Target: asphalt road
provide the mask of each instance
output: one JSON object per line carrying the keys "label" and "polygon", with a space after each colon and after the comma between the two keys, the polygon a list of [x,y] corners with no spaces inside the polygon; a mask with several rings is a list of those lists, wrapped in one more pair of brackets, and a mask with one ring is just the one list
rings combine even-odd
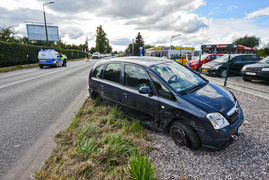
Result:
{"label": "asphalt road", "polygon": [[23,173],[28,170],[30,165],[36,160],[35,156],[39,156],[38,152],[42,151],[45,145],[49,144],[48,138],[52,138],[55,133],[63,128],[62,124],[68,124],[71,120],[69,115],[79,108],[78,101],[83,102],[88,94],[88,76],[90,69],[94,63],[94,61],[87,62],[83,61],[68,62],[66,67],[51,68],[47,67],[42,69],[36,68],[5,73],[0,73],[0,145],[0,179],[15,178],[22,177]]}

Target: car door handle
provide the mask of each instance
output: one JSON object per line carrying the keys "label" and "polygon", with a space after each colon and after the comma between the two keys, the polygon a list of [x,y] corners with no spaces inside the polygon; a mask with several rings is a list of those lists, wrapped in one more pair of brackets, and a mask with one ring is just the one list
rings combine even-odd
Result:
{"label": "car door handle", "polygon": [[125,93],[122,94],[124,95],[122,95],[124,99],[127,99],[128,97],[129,96]]}

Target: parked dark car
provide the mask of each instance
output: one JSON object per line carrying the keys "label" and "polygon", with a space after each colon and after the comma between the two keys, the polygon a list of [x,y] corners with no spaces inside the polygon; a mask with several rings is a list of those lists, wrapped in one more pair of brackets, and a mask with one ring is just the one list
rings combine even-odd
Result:
{"label": "parked dark car", "polygon": [[246,65],[242,68],[241,73],[243,77],[244,82],[245,81],[258,80],[262,80],[269,81],[269,56],[267,56],[267,57],[263,59],[257,63],[248,65]]}
{"label": "parked dark car", "polygon": [[160,131],[170,132],[172,138],[178,146],[187,146],[195,150],[201,148],[215,150],[220,150],[226,147],[237,139],[243,126],[243,113],[235,96],[227,90],[208,81],[191,70],[180,64],[171,60],[155,57],[126,57],[109,60],[104,60],[96,63],[90,72],[89,77],[89,93],[91,98],[95,98],[100,97],[105,105],[117,105],[128,116],[138,119],[143,124]]}
{"label": "parked dark car", "polygon": [[[260,59],[260,57],[258,55],[254,54],[231,54],[230,57],[229,70],[229,74],[238,75],[240,75],[241,69],[242,69],[244,65],[251,64],[258,62]],[[203,65],[202,65],[201,69],[203,74],[218,75],[222,77],[226,77],[227,71],[227,64],[229,55],[225,55],[221,57],[220,57],[215,60],[210,62]]]}

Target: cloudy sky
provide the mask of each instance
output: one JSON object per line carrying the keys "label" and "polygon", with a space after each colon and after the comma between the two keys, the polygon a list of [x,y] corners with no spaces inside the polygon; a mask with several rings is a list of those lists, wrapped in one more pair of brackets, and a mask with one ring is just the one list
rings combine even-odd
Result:
{"label": "cloudy sky", "polygon": [[254,35],[261,38],[261,48],[269,43],[269,0],[145,0],[43,0],[0,0],[0,27],[10,27],[14,28],[18,36],[27,36],[26,26],[27,22],[44,23],[43,10],[43,4],[52,1],[55,3],[45,5],[45,9],[47,22],[54,26],[58,26],[60,37],[66,44],[84,44],[87,38],[90,47],[95,46],[95,34],[97,26],[102,25],[114,50],[124,50],[132,40],[140,32],[146,44],[158,46],[170,46],[171,35],[180,34],[182,36],[174,37],[172,41],[172,45],[177,46],[191,46],[200,49],[201,44],[222,44],[231,43],[234,39],[248,35]]}

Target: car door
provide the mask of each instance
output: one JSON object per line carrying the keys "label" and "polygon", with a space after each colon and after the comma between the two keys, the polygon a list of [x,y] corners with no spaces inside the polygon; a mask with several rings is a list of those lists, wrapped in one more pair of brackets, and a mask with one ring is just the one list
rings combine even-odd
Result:
{"label": "car door", "polygon": [[237,56],[233,58],[233,60],[232,58],[230,63],[229,66],[229,73],[236,74],[240,73],[241,70],[243,66],[243,62],[241,61],[243,61],[243,57],[241,56]]}
{"label": "car door", "polygon": [[121,101],[121,87],[122,85],[120,84],[121,68],[121,63],[108,63],[104,71],[103,80],[100,86],[101,95],[105,104],[108,105],[119,105],[120,107]]}
{"label": "car door", "polygon": [[156,89],[159,102],[160,111],[159,116],[160,121],[159,122],[159,126],[158,124],[159,129],[163,129],[170,121],[176,118],[179,118],[182,114],[182,110],[184,107],[178,103],[176,98],[174,95],[164,83],[154,75],[152,74],[150,74],[150,76],[154,84]]}
{"label": "car door", "polygon": [[205,63],[211,62],[214,58],[214,55],[210,55],[205,59]]}
{"label": "car door", "polygon": [[152,87],[152,84],[147,73],[143,67],[132,64],[125,64],[124,67],[124,85],[122,88],[122,108],[125,113],[130,116],[140,120],[143,123],[156,128],[158,126],[159,120],[159,105],[158,98],[154,93],[144,94],[139,93],[139,89],[142,87]]}

